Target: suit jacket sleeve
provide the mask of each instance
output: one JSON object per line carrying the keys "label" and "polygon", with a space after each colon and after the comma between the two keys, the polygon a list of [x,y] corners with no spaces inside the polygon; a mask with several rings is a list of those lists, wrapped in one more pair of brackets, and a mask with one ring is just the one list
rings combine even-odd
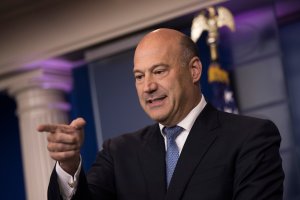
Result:
{"label": "suit jacket sleeve", "polygon": [[48,200],[62,200],[62,198],[60,194],[60,191],[57,179],[58,178],[57,175],[55,168],[55,166],[50,177],[50,181],[48,187],[48,191],[47,196],[48,194]]}
{"label": "suit jacket sleeve", "polygon": [[[103,145],[103,150],[98,153],[96,161],[91,168],[87,175],[87,177],[82,167],[81,169],[78,182],[77,188],[72,200],[90,200],[94,199],[109,200],[115,200],[114,184],[113,179],[114,181],[113,174],[112,159],[109,154],[108,148],[110,141],[106,141]],[[57,173],[54,167],[50,180],[48,188],[48,200],[62,200],[57,179]]]}
{"label": "suit jacket sleeve", "polygon": [[275,200],[282,200],[284,174],[282,167],[282,161],[279,153],[279,149],[281,138],[278,130],[272,122],[268,121],[266,123],[262,123],[258,126],[253,128],[250,132],[239,153],[236,164],[235,173],[234,190],[233,199],[238,200],[258,200],[262,199]]}

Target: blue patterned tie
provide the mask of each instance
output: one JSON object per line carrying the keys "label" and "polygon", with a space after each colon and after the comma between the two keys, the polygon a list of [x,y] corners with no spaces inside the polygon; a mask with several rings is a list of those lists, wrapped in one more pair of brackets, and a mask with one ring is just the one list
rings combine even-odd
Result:
{"label": "blue patterned tie", "polygon": [[171,127],[165,127],[164,126],[163,131],[166,135],[167,141],[166,163],[166,168],[167,182],[167,186],[168,188],[171,179],[179,157],[179,152],[178,147],[175,141],[176,137],[182,132],[183,128],[179,126],[175,126]]}

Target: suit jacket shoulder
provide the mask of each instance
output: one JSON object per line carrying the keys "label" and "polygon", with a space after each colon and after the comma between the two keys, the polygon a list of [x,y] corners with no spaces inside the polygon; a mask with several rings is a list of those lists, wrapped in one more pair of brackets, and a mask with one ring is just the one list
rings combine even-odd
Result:
{"label": "suit jacket shoulder", "polygon": [[[212,184],[204,183],[197,190],[205,194],[207,199],[214,195],[218,199],[241,199],[245,200],[250,199],[282,199],[284,173],[282,169],[282,162],[279,151],[281,139],[278,129],[272,121],[256,118],[226,113],[218,111],[208,104],[199,116],[194,125],[191,131],[182,153],[187,157],[191,154],[195,154],[189,146],[206,145],[210,140],[210,145],[204,149],[197,166],[197,171],[190,180],[189,185],[199,185],[199,180],[205,180],[209,179]],[[219,193],[216,192],[210,193],[212,187],[217,191],[224,191]],[[221,196],[217,197],[218,193]],[[194,193],[189,191],[190,194]]]}

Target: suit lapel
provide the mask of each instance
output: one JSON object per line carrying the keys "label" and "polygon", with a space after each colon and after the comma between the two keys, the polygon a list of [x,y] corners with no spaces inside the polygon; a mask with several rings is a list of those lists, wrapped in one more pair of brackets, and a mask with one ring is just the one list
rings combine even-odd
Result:
{"label": "suit lapel", "polygon": [[163,138],[160,133],[159,125],[154,125],[146,132],[144,140],[143,139],[142,149],[139,153],[139,157],[141,164],[142,169],[146,182],[147,191],[150,200],[160,200],[164,199],[166,193],[165,166],[165,146]]}
{"label": "suit lapel", "polygon": [[218,119],[217,111],[211,106],[207,105],[198,117],[195,122],[192,128],[186,141],[180,156],[167,192],[166,200],[179,200],[183,194],[186,187],[197,166],[200,164],[203,157],[215,140],[217,136],[216,132],[212,131],[219,126]]}

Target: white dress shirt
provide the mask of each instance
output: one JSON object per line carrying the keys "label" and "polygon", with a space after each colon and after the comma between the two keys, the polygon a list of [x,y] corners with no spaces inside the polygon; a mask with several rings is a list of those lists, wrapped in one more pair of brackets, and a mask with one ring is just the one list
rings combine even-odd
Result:
{"label": "white dress shirt", "polygon": [[[80,163],[78,168],[74,176],[75,177],[73,177],[63,170],[57,162],[56,166],[56,170],[58,177],[58,182],[60,190],[60,192],[64,200],[70,200],[76,191],[78,182],[79,175],[81,168],[81,164],[82,162],[80,158]],[[206,101],[202,95],[200,102],[198,103],[196,107],[192,109],[188,115],[180,122],[177,125],[183,128],[183,131],[177,137],[175,141],[178,147],[179,151],[180,154],[182,150],[186,140],[194,123],[198,116],[206,105]],[[165,135],[162,131],[165,125],[159,124],[160,130],[165,142],[165,147],[167,150],[167,140]]]}
{"label": "white dress shirt", "polygon": [[75,173],[74,177],[69,174],[62,169],[58,162],[56,162],[56,167],[55,165],[57,176],[58,174],[58,182],[61,196],[62,196],[64,200],[70,200],[74,194],[77,188],[78,181],[79,175],[81,168],[82,162],[80,156],[80,163],[76,172]]}
{"label": "white dress shirt", "polygon": [[[180,154],[182,150],[186,140],[194,123],[198,116],[206,105],[206,101],[202,95],[201,99],[197,106],[193,108],[187,116],[181,121],[177,124],[179,126],[183,128],[183,131],[179,134],[175,140],[176,143],[178,147],[179,153]],[[166,136],[163,132],[162,130],[164,127],[164,125],[160,124],[159,123],[160,130],[163,137],[164,137],[166,151],[167,149],[167,140]]]}

